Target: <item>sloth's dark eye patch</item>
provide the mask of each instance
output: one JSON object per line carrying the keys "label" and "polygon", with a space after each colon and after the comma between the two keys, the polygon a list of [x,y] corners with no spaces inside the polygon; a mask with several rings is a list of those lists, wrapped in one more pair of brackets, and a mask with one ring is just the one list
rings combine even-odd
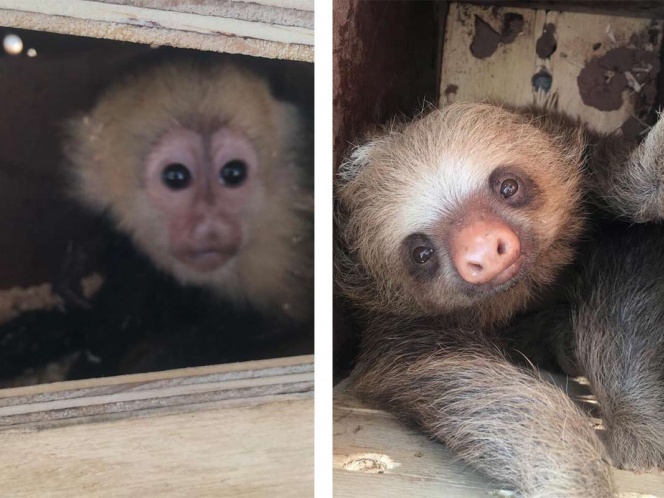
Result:
{"label": "sloth's dark eye patch", "polygon": [[538,194],[537,186],[531,177],[521,168],[515,165],[498,166],[491,174],[489,180],[489,188],[498,199],[504,202],[509,206],[515,208],[520,208],[528,206],[535,207],[540,204],[542,200]]}
{"label": "sloth's dark eye patch", "polygon": [[419,264],[423,264],[430,260],[435,250],[431,247],[419,246],[414,249],[413,254],[413,258],[415,262]]}
{"label": "sloth's dark eye patch", "polygon": [[414,233],[404,238],[402,243],[401,256],[408,271],[414,278],[423,282],[427,281],[433,278],[437,275],[439,268],[439,264],[438,249],[433,239],[423,233]]}
{"label": "sloth's dark eye patch", "polygon": [[502,198],[507,198],[511,197],[517,193],[519,189],[519,185],[518,181],[512,178],[510,178],[503,181],[500,186],[500,194]]}

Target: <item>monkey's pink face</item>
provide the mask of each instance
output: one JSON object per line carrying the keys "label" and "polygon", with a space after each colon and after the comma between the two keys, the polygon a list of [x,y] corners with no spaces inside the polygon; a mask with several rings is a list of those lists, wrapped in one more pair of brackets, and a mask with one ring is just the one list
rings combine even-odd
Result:
{"label": "monkey's pink face", "polygon": [[202,134],[189,129],[177,128],[164,135],[147,158],[145,172],[145,187],[150,201],[161,215],[166,225],[168,252],[177,260],[196,272],[211,272],[224,265],[240,251],[246,235],[243,231],[243,217],[258,185],[258,156],[252,144],[244,134],[227,128],[222,128],[210,134]]}

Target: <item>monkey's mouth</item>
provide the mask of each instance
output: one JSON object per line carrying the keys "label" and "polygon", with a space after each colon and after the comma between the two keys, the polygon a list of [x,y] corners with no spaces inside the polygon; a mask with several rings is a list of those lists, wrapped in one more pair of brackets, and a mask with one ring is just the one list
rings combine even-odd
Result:
{"label": "monkey's mouth", "polygon": [[215,270],[228,262],[237,252],[236,250],[228,250],[217,248],[204,248],[200,249],[190,249],[176,253],[175,256],[180,262],[193,269],[200,272],[209,272]]}

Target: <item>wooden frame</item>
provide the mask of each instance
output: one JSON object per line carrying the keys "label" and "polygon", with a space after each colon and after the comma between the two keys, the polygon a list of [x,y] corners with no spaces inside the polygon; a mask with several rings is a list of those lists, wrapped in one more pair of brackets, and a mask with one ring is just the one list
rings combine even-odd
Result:
{"label": "wooden frame", "polygon": [[[48,384],[0,390],[0,487],[3,496],[280,496],[313,496],[314,411],[313,406],[313,355],[106,378]],[[0,26],[56,33],[298,61],[313,62],[313,0],[236,0],[229,2],[206,0],[191,2],[152,0],[0,0]]]}
{"label": "wooden frame", "polygon": [[[261,4],[238,12],[216,5],[213,0],[202,2],[209,10],[199,9],[199,12],[210,12],[214,15],[175,9],[178,3],[170,2],[167,8],[164,3],[153,0],[106,0],[102,1],[80,0],[0,0],[0,25],[42,31],[74,35],[221,52],[238,53],[255,56],[313,62],[313,0],[262,0]],[[258,15],[256,9],[261,9],[262,15]]]}

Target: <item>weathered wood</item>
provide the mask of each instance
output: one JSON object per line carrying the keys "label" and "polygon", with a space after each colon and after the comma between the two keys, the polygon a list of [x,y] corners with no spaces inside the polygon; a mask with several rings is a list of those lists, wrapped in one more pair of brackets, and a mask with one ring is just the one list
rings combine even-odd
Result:
{"label": "weathered wood", "polygon": [[[648,112],[652,101],[645,105],[644,88],[637,84],[618,92],[619,108],[608,110],[585,104],[581,96],[578,76],[591,60],[598,59],[614,48],[626,48],[658,55],[661,42],[662,22],[648,19],[502,7],[496,8],[466,4],[452,3],[447,19],[440,90],[440,103],[463,99],[491,99],[515,105],[546,104],[576,117],[601,132],[613,133],[633,117],[638,124]],[[477,23],[486,23],[497,37],[503,30],[507,15],[522,15],[521,32],[512,40],[498,43],[497,48],[489,55],[478,57],[471,47],[476,39]],[[555,47],[553,53],[543,58],[538,55],[537,44],[546,26],[554,26]],[[534,76],[543,72],[551,76],[549,90],[534,85]],[[642,77],[636,73],[640,66],[623,72],[607,72],[607,78],[624,75],[628,78]],[[655,92],[655,80],[659,67],[652,67],[653,74],[648,76],[649,91]]]}
{"label": "weathered wood", "polygon": [[[334,389],[334,475],[335,497],[340,498],[362,496],[367,498],[416,496],[421,497],[478,498],[488,496],[513,496],[482,474],[472,469],[441,444],[431,441],[415,429],[402,424],[391,414],[366,404],[358,399],[345,381]],[[664,498],[664,472],[641,474],[614,469],[614,478],[622,498]],[[584,402],[588,402],[583,386],[575,386]]]}
{"label": "weathered wood", "polygon": [[127,419],[91,425],[80,425],[30,433],[4,432],[0,435],[0,467],[0,487],[3,496],[22,497],[46,496],[51,497],[213,497],[226,496],[249,497],[313,497],[313,399],[309,398],[224,409],[209,410],[140,419]]}
{"label": "weathered wood", "polygon": [[214,407],[243,406],[290,399],[305,399],[313,396],[313,356],[298,357],[211,366],[115,377],[66,382],[0,390],[0,431],[15,429],[40,429],[92,422],[193,411]]}
{"label": "weathered wood", "polygon": [[285,26],[296,26],[313,29],[314,25],[313,4],[311,0],[200,0],[194,2],[187,0],[95,0],[104,3],[119,5],[124,5],[169,11],[194,13],[209,16],[221,17],[251,21],[265,22]]}
{"label": "weathered wood", "polygon": [[[294,60],[313,61],[313,27],[301,27],[295,23],[280,25],[268,21],[284,20],[276,16],[269,16],[262,21],[199,14],[185,11],[171,11],[154,8],[86,0],[0,0],[0,25],[74,35],[197,49]],[[276,9],[269,5],[266,9]]]}
{"label": "weathered wood", "polygon": [[[642,17],[652,19],[664,19],[664,6],[660,0],[611,0],[605,1],[589,0],[504,0],[499,3],[503,7],[525,7],[544,10],[552,10],[600,14],[605,14],[615,16]],[[486,1],[479,0],[475,1],[471,0],[467,3],[486,4]]]}
{"label": "weathered wood", "polygon": [[313,496],[313,356],[296,357],[34,386],[0,391],[0,484],[3,496],[95,497],[144,496],[150,497],[229,496],[251,497],[266,496],[294,497]]}

